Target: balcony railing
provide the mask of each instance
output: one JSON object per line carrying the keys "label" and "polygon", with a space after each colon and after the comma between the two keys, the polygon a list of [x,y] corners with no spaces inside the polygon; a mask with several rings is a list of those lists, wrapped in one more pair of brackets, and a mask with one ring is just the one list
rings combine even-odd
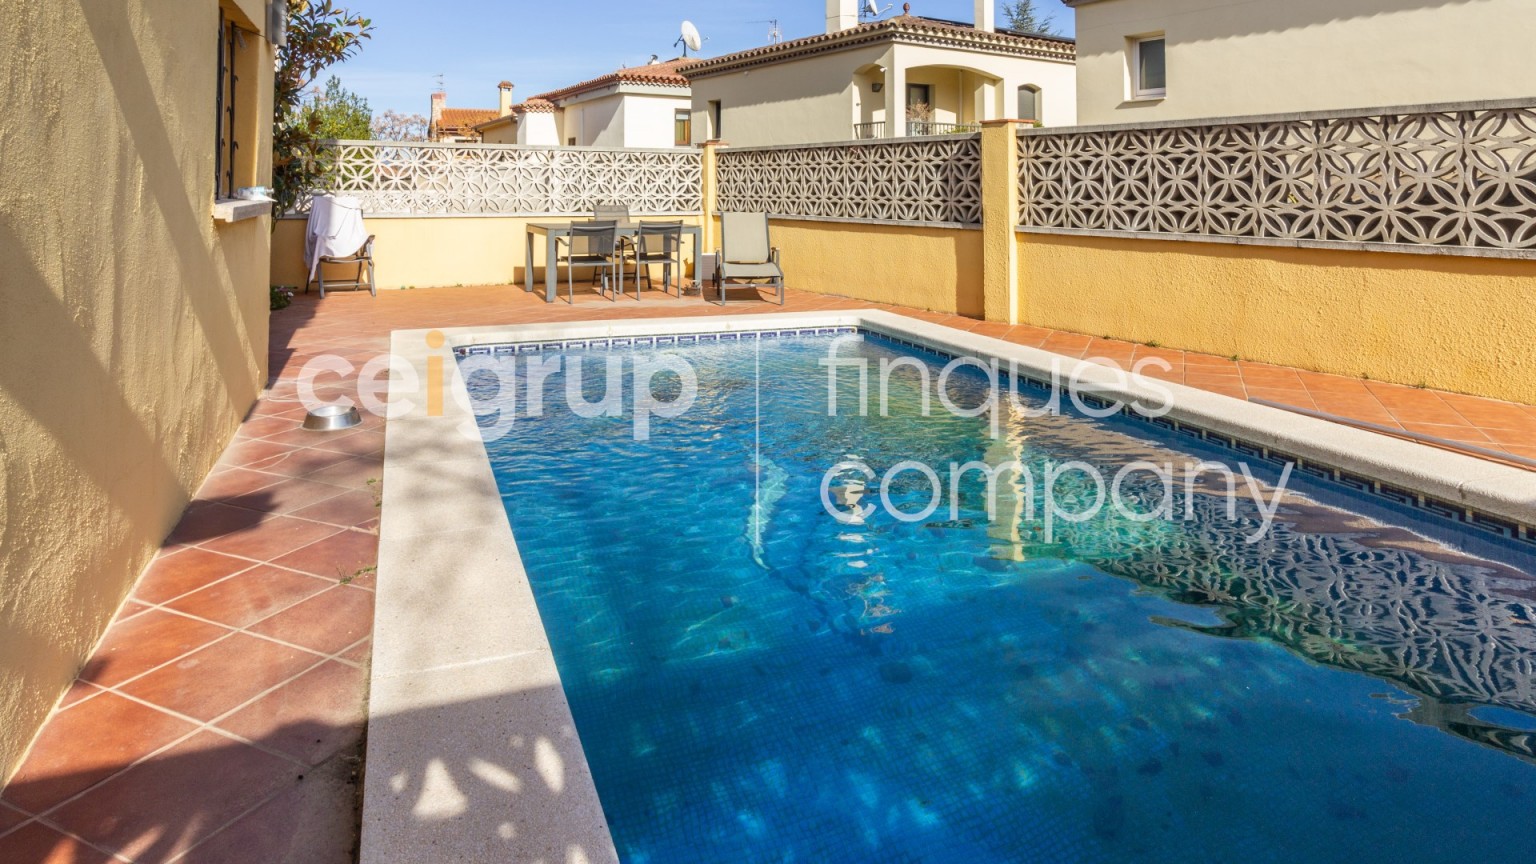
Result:
{"label": "balcony railing", "polygon": [[[972,133],[980,130],[979,124],[946,123],[926,121],[907,121],[905,135],[913,137]],[[853,128],[855,140],[871,140],[886,137],[886,124],[883,120],[874,122],[856,123]]]}
{"label": "balcony railing", "polygon": [[881,138],[885,137],[885,125],[884,121],[874,121],[876,122],[858,123],[854,124],[854,140],[868,140]]}
{"label": "balcony railing", "polygon": [[952,123],[908,120],[906,126],[908,136],[923,136],[961,134],[967,134],[980,131],[980,124]]}

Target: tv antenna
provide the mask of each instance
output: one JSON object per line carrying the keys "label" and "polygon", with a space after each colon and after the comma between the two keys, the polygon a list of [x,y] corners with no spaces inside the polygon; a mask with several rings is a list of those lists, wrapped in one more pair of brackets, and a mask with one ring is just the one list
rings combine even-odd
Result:
{"label": "tv antenna", "polygon": [[893,8],[893,4],[888,4],[882,8],[877,6],[876,0],[865,0],[861,10],[860,17],[866,20],[874,20],[879,18],[884,14]]}
{"label": "tv antenna", "polygon": [[681,23],[679,39],[673,45],[681,45],[683,49],[683,56],[687,57],[690,49],[696,52],[700,51],[704,40],[695,26],[691,21],[685,20]]}
{"label": "tv antenna", "polygon": [[780,44],[783,40],[783,36],[779,21],[779,19],[758,19],[747,23],[768,23],[770,26],[767,36],[768,44]]}
{"label": "tv antenna", "polygon": [[445,92],[445,77],[443,73],[437,73],[434,77],[436,81],[436,92]]}

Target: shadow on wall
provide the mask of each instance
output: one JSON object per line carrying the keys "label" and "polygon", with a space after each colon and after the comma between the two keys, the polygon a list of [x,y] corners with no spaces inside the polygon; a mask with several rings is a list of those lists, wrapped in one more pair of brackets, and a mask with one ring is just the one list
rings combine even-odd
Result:
{"label": "shadow on wall", "polygon": [[[0,849],[1,861],[95,860],[84,846],[57,829],[136,861],[163,861],[192,849],[187,861],[246,861],[267,864],[346,864],[356,856],[360,767],[354,745],[318,765],[277,754],[301,752],[300,744],[344,737],[358,745],[364,730],[302,721],[281,726],[249,746],[204,729],[128,769],[108,759],[86,771],[31,778],[11,784],[0,797],[15,806],[33,800],[57,800],[61,789],[83,789],[84,794],[12,828],[0,809]],[[505,695],[373,718],[368,734],[414,742],[410,759],[369,766],[385,776],[369,778],[372,789],[390,790],[379,811],[385,818],[363,828],[370,836],[363,862],[435,862],[447,860],[429,841],[447,834],[478,849],[472,860],[548,864],[607,861],[611,851],[591,848],[591,831],[563,824],[572,768],[584,764],[574,731],[566,722],[540,723],[541,711],[520,711],[515,719],[504,716]],[[540,703],[563,698],[556,687],[516,694],[519,702]],[[437,756],[433,741],[450,742],[443,748],[462,755],[450,759]],[[478,749],[465,746],[466,740],[485,742]]]}

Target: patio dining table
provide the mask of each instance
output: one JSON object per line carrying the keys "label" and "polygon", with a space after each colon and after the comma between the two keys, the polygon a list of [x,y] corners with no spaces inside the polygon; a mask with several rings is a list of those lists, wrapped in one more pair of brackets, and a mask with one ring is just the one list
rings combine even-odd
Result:
{"label": "patio dining table", "polygon": [[[544,278],[546,302],[555,302],[558,284],[557,238],[570,238],[572,226],[589,224],[593,219],[567,221],[533,222],[526,226],[526,246],[524,287],[527,292],[534,292],[533,261],[536,234],[545,237],[545,257]],[[698,258],[702,241],[702,231],[700,226],[683,224],[681,230],[683,234],[692,238],[695,263]],[[619,222],[616,227],[618,236],[634,239],[638,236],[640,225],[638,221]],[[680,272],[678,280],[680,286],[683,278]]]}

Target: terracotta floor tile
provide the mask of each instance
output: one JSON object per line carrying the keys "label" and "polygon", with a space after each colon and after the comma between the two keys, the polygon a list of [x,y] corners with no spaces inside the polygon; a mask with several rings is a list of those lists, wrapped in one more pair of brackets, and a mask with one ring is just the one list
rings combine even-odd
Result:
{"label": "terracotta floor tile", "polygon": [[1502,445],[1527,448],[1536,447],[1536,434],[1521,431],[1509,430],[1494,427],[1492,428],[1485,428],[1481,430],[1492,440]]}
{"label": "terracotta floor tile", "polygon": [[1477,428],[1466,424],[1445,425],[1404,422],[1400,424],[1408,431],[1448,440],[1486,446],[1493,443],[1492,439]]}
{"label": "terracotta floor tile", "polygon": [[1235,374],[1240,372],[1239,362],[1228,358],[1214,355],[1185,352],[1184,360],[1186,367],[1205,367],[1213,369],[1220,369],[1229,370]]}
{"label": "terracotta floor tile", "polygon": [[341,659],[358,664],[365,668],[371,663],[372,647],[372,642],[370,638],[361,640],[337,656]]}
{"label": "terracotta floor tile", "polygon": [[125,694],[203,721],[211,720],[300,672],[321,659],[307,652],[241,633],[203,648],[121,687]]}
{"label": "terracotta floor tile", "polygon": [[347,455],[305,447],[289,450],[283,454],[254,463],[250,466],[263,472],[291,477],[310,477],[316,472],[335,465],[345,460]]}
{"label": "terracotta floor tile", "polygon": [[277,482],[252,493],[227,498],[223,503],[267,513],[285,514],[340,494],[335,486],[299,478],[276,478]]}
{"label": "terracotta floor tile", "polygon": [[119,610],[116,620],[126,620],[151,609],[155,607],[133,599],[128,599]]}
{"label": "terracotta floor tile", "polygon": [[333,527],[284,516],[267,516],[259,523],[252,527],[228,533],[220,537],[203,542],[202,547],[211,550],[258,560],[267,560],[318,540],[335,532]]}
{"label": "terracotta floor tile", "polygon": [[349,799],[335,793],[339,785],[344,792],[352,787],[315,778],[320,771],[306,772],[305,780],[279,792],[272,798],[194,848],[184,861],[190,864],[351,864],[355,861],[353,816]]}
{"label": "terracotta floor tile", "polygon": [[321,594],[302,602],[251,627],[251,631],[330,655],[340,652],[371,632],[373,613],[373,596],[371,592],[347,585],[338,585]]}
{"label": "terracotta floor tile", "polygon": [[1400,423],[1419,423],[1445,425],[1470,425],[1457,413],[1446,404],[1425,403],[1413,404],[1383,405]]}
{"label": "terracotta floor tile", "polygon": [[312,446],[317,449],[357,456],[367,456],[382,452],[385,442],[384,433],[380,430],[365,429],[356,433],[324,440]]}
{"label": "terracotta floor tile", "polygon": [[362,531],[348,530],[337,533],[290,553],[273,559],[273,564],[338,581],[356,576],[358,570],[376,566],[379,535]]}
{"label": "terracotta floor tile", "polygon": [[348,491],[326,500],[294,511],[293,516],[327,523],[348,528],[360,528],[366,526],[376,526],[381,514],[378,497],[372,491]]}
{"label": "terracotta floor tile", "polygon": [[1202,387],[1208,384],[1222,387],[1243,386],[1243,380],[1241,376],[1236,374],[1229,374],[1213,373],[1186,368],[1183,384],[1195,387]]}
{"label": "terracotta floor tile", "polygon": [[1247,386],[1246,390],[1248,398],[1262,400],[1311,409],[1315,408],[1314,400],[1306,391],[1299,388],[1291,388],[1281,389]]}
{"label": "terracotta floor tile", "polygon": [[125,769],[143,757],[196,730],[196,726],[178,718],[107,691],[49,719],[23,763],[3,792],[4,800],[31,813],[43,813],[89,787]]}
{"label": "terracotta floor tile", "polygon": [[186,614],[209,619],[234,628],[243,628],[326,589],[331,583],[326,580],[266,565],[257,565],[251,569],[168,603],[167,607]]}
{"label": "terracotta floor tile", "polygon": [[99,694],[107,691],[89,682],[77,679],[60,699],[56,709],[61,711],[75,706]]}
{"label": "terracotta floor tile", "polygon": [[249,494],[280,481],[271,475],[236,467],[230,467],[210,474],[198,490],[197,499],[204,501],[223,501],[231,497]]}
{"label": "terracotta floor tile", "polygon": [[180,854],[258,804],[295,783],[302,769],[288,761],[210,731],[203,731],[115,777],[52,814],[51,819],[68,830],[100,846],[113,849],[132,859],[159,862]]}
{"label": "terracotta floor tile", "polygon": [[218,722],[218,727],[313,765],[356,743],[366,722],[364,707],[367,691],[367,675],[361,669],[333,661],[326,661]]}
{"label": "terracotta floor tile", "polygon": [[243,422],[236,433],[243,438],[258,439],[292,430],[301,423],[302,419],[281,415],[265,415],[253,417]]}
{"label": "terracotta floor tile", "polygon": [[226,535],[231,532],[256,525],[261,519],[261,515],[248,509],[229,506],[221,503],[203,502],[194,502],[167,538],[167,544],[196,544]]}
{"label": "terracotta floor tile", "polygon": [[1501,444],[1500,447],[1508,453],[1530,459],[1536,459],[1536,445],[1521,445]]}
{"label": "terracotta floor tile", "polygon": [[81,672],[79,678],[103,686],[110,687],[195,650],[230,632],[227,628],[155,609],[128,620],[113,624]]}
{"label": "terracotta floor tile", "polygon": [[367,489],[369,479],[376,480],[382,477],[382,455],[366,457],[355,457],[347,459],[308,475],[308,479],[337,485],[350,490]]}
{"label": "terracotta floor tile", "polygon": [[0,861],[11,862],[18,864],[93,864],[112,861],[111,856],[40,823],[32,822],[0,838]]}
{"label": "terracotta floor tile", "polygon": [[[30,817],[21,811],[0,801],[0,836],[26,821]],[[0,844],[0,852],[4,852],[4,847]]]}
{"label": "terracotta floor tile", "polygon": [[291,451],[294,447],[265,440],[245,440],[236,442],[226,449],[219,462],[221,466],[236,467],[250,467],[283,455]]}
{"label": "terracotta floor tile", "polygon": [[158,604],[203,587],[252,566],[249,561],[197,548],[188,548],[171,557],[154,561],[140,579],[133,592],[134,597],[150,603]]}

